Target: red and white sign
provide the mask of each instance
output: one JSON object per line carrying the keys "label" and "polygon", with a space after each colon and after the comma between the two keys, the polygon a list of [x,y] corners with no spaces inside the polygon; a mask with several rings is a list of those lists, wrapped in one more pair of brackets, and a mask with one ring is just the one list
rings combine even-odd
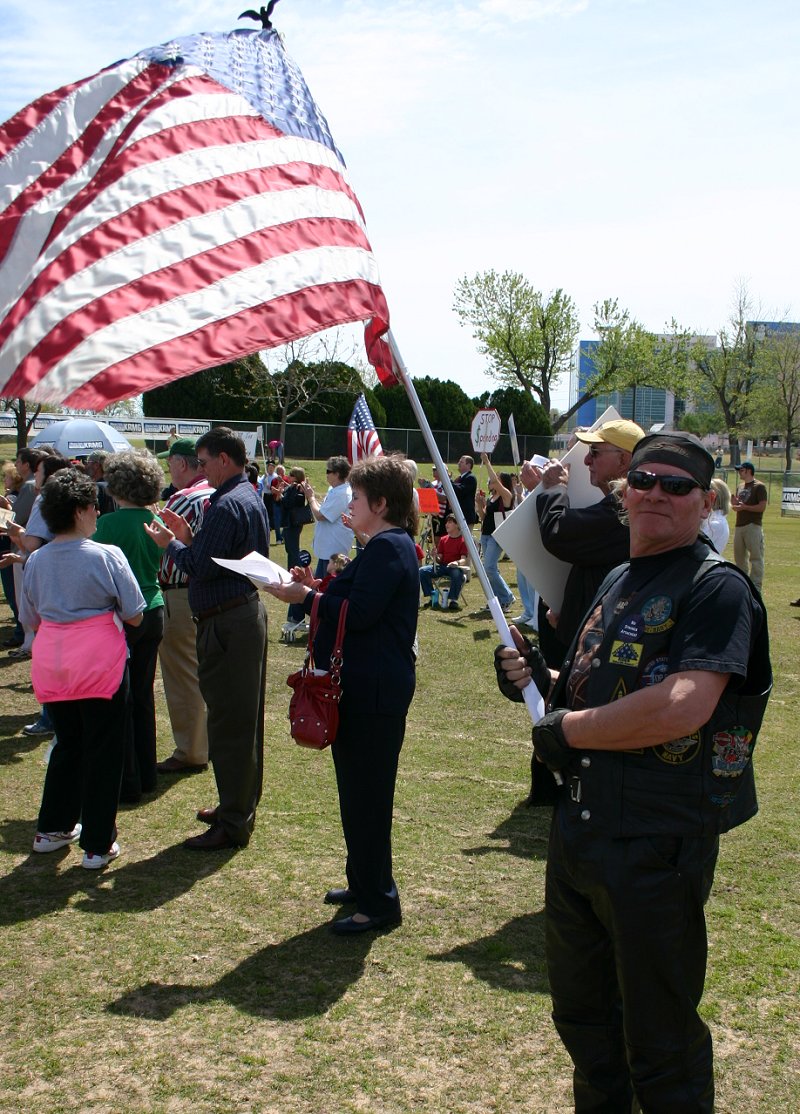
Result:
{"label": "red and white sign", "polygon": [[490,455],[496,447],[500,436],[501,426],[501,418],[499,412],[495,409],[481,409],[476,413],[471,425],[471,441],[473,449],[478,453],[484,452]]}

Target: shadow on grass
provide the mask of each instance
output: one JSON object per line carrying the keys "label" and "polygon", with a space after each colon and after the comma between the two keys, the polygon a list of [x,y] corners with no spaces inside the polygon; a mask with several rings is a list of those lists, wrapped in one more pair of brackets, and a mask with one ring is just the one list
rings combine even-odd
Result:
{"label": "shadow on grass", "polygon": [[496,842],[468,848],[462,848],[462,855],[481,856],[489,854],[507,854],[522,858],[546,858],[551,816],[551,809],[531,808],[525,799],[517,804],[509,817],[504,820],[486,837],[490,840]]}
{"label": "shadow on grass", "polygon": [[[76,848],[66,848],[44,855],[33,854],[0,880],[0,924],[12,924],[32,920],[66,908],[77,895],[83,895],[73,905],[83,911],[92,913],[149,911],[160,907],[189,891],[198,882],[219,870],[237,852],[233,850],[206,855],[189,852],[179,845],[164,849],[146,860],[125,864],[122,860],[107,871],[93,872],[82,869]],[[29,846],[34,827],[29,820],[5,820],[0,825],[0,848],[15,851],[21,846]],[[57,873],[54,868],[68,858],[74,860],[74,867]]]}
{"label": "shadow on grass", "polygon": [[0,716],[0,766],[14,764],[22,761],[23,756],[41,748],[43,757],[47,746],[51,740],[51,736],[28,736],[20,734],[23,726],[37,719],[37,712],[28,712],[18,716]]}
{"label": "shadow on grass", "polygon": [[324,1014],[361,976],[372,941],[370,933],[344,940],[333,937],[325,924],[257,951],[215,982],[204,986],[150,982],[127,993],[106,1007],[110,1013],[153,1020],[167,1020],[177,1009],[190,1005],[203,1005],[223,1000],[238,1010],[259,1017],[290,1020]]}
{"label": "shadow on grass", "polygon": [[508,991],[549,993],[545,959],[544,910],[515,917],[490,935],[456,946],[444,953],[430,953],[427,958],[436,962],[455,962],[465,964],[476,977],[496,988]]}

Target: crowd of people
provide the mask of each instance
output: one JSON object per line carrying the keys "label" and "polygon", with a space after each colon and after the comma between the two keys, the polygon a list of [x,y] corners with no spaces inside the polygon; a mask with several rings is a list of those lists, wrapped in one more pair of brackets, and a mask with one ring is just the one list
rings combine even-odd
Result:
{"label": "crowd of people", "polygon": [[[316,492],[301,468],[270,460],[263,478],[235,431],[217,426],[197,440],[173,437],[164,456],[172,483],[165,494],[163,467],[150,453],[133,451],[76,463],[36,449],[21,449],[13,469],[5,469],[3,584],[17,624],[8,650],[31,659],[31,681],[42,711],[31,733],[55,733],[32,850],[41,854],[79,843],[85,869],[104,868],[121,854],[115,822],[119,800],[135,802],[163,777],[213,768],[218,801],[196,813],[203,829],[183,842],[188,851],[211,852],[248,846],[262,793],[267,630],[264,600],[249,580],[218,560],[270,553],[271,534],[285,547],[290,580],[264,589],[288,607],[286,627],[314,626],[315,666],[329,670],[340,621],[344,615],[340,717],[332,747],[346,855],[343,886],[328,889],[323,901],[346,909],[330,926],[340,936],[393,928],[403,919],[390,842],[395,784],[415,678],[418,611],[432,606],[438,582],[447,611],[458,611],[472,556],[459,521],[479,530],[480,552],[491,590],[506,613],[517,600],[499,568],[504,548],[494,533],[524,500],[532,498],[543,549],[569,567],[563,599],[541,600],[519,569],[515,579],[524,611],[511,623],[513,646],[497,648],[494,664],[501,693],[517,701],[532,682],[548,705],[533,729],[531,803],[554,808],[547,865],[546,948],[555,1026],[573,1061],[575,1110],[713,1111],[711,1034],[699,1015],[707,948],[704,906],[712,885],[720,834],[750,819],[757,809],[751,757],[771,686],[766,615],[761,596],[767,492],[745,460],[735,494],[715,474],[715,460],[691,434],[646,434],[633,421],[617,420],[575,434],[596,501],[573,506],[569,466],[554,460],[498,473],[483,455],[487,490],[480,489],[472,457],[460,457],[452,484],[458,515],[437,475],[420,481],[416,463],[391,456],[326,461],[326,493]],[[173,753],[158,761],[153,684],[159,658],[174,741]],[[427,558],[419,542],[419,486],[435,487]],[[730,509],[735,509],[734,565],[723,561]],[[312,526],[315,563],[302,545],[303,528]]]}

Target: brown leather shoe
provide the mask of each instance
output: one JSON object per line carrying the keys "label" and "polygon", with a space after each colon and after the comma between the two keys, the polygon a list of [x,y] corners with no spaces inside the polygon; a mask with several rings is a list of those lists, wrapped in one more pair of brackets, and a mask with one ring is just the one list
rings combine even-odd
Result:
{"label": "brown leather shoe", "polygon": [[220,824],[214,824],[208,831],[185,840],[183,845],[186,849],[202,851],[213,851],[227,849],[238,848],[238,844],[234,843]]}
{"label": "brown leather shoe", "polygon": [[191,764],[183,762],[174,756],[170,756],[169,758],[157,763],[156,768],[158,772],[164,774],[197,773],[207,770],[209,764]]}
{"label": "brown leather shoe", "polygon": [[216,824],[218,812],[217,806],[212,808],[202,808],[197,811],[196,818],[200,821],[207,824],[212,825]]}

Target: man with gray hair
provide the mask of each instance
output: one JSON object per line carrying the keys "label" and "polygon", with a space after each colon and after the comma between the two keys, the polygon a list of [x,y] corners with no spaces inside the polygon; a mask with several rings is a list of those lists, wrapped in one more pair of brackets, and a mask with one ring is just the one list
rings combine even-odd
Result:
{"label": "man with gray hair", "polygon": [[[206,770],[208,762],[208,740],[206,720],[206,706],[199,688],[195,625],[188,599],[189,576],[178,569],[169,553],[163,552],[158,579],[164,596],[164,634],[159,650],[161,673],[175,746],[173,753],[156,765],[160,774],[187,774]],[[171,481],[176,490],[164,508],[184,517],[194,537],[201,527],[204,515],[213,491],[199,465],[194,440],[180,438],[173,441],[168,451],[158,455],[167,459]]]}
{"label": "man with gray hair", "polygon": [[105,479],[105,466],[109,456],[108,452],[97,450],[87,456],[84,461],[87,473],[96,484],[98,493],[98,512],[100,516],[117,511],[117,504],[109,492],[107,483]]}

